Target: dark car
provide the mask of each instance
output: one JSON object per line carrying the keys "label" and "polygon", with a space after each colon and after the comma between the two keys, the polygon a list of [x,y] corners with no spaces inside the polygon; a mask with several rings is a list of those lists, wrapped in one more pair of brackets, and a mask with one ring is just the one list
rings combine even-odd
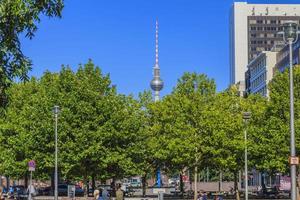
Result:
{"label": "dark car", "polygon": [[262,189],[262,194],[261,194],[263,198],[277,198],[279,194],[279,191],[277,187],[266,187]]}
{"label": "dark car", "polygon": [[[66,184],[59,184],[58,187],[58,195],[61,196],[67,196],[68,194],[68,185]],[[84,191],[80,186],[76,185],[75,186],[75,196],[84,196]]]}
{"label": "dark car", "polygon": [[67,196],[68,194],[68,185],[66,184],[59,184],[58,187],[58,195],[61,196]]}
{"label": "dark car", "polygon": [[39,196],[40,195],[45,196],[49,196],[53,195],[52,190],[53,189],[49,186],[50,187],[42,187],[38,189]]}
{"label": "dark car", "polygon": [[22,195],[26,195],[27,194],[27,190],[26,190],[25,186],[21,185],[18,185],[13,187],[14,191],[15,194],[19,196]]}

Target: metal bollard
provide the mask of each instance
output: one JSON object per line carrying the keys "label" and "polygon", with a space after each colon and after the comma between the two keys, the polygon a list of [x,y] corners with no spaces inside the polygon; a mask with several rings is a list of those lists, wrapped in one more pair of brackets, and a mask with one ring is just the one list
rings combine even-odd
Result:
{"label": "metal bollard", "polygon": [[162,192],[158,192],[158,200],[163,200],[164,198],[164,193]]}

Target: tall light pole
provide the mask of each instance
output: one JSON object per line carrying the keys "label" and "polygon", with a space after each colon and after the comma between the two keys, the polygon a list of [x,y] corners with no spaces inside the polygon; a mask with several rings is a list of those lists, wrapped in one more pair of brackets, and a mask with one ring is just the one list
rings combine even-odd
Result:
{"label": "tall light pole", "polygon": [[245,161],[245,170],[244,168],[245,172],[245,200],[248,200],[248,160],[247,155],[248,157],[247,148],[247,125],[248,121],[251,117],[251,112],[244,112],[243,114],[243,118],[245,125],[244,134],[245,150],[244,154],[245,158],[244,157]]}
{"label": "tall light pole", "polygon": [[[198,160],[198,155],[197,157],[198,149],[196,145],[195,152],[195,165],[194,172],[195,170],[194,175],[194,200],[197,200],[198,197],[197,193],[198,195],[197,186],[197,182],[198,166],[197,168]],[[198,85],[196,81],[194,83],[194,90],[196,96],[196,91],[198,87]],[[195,133],[195,141],[196,139],[196,131]]]}
{"label": "tall light pole", "polygon": [[297,162],[291,162],[296,159],[297,161],[296,155],[295,144],[295,140],[294,119],[294,106],[293,75],[293,54],[292,56],[293,51],[292,47],[294,43],[298,40],[298,36],[299,32],[298,27],[298,23],[295,21],[286,21],[283,25],[283,31],[278,34],[283,34],[283,39],[285,43],[288,43],[289,47],[289,59],[290,63],[289,67],[290,97],[290,160],[291,182],[291,200],[296,200],[296,169]]}
{"label": "tall light pole", "polygon": [[55,186],[54,192],[55,200],[58,200],[58,144],[57,146],[58,140],[57,128],[58,120],[59,106],[55,105],[53,109],[53,110],[55,117],[55,172],[54,176]]}

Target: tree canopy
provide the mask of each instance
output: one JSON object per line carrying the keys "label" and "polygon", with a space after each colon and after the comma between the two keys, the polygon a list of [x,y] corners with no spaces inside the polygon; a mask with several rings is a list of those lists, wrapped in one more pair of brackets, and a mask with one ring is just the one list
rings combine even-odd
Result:
{"label": "tree canopy", "polygon": [[0,90],[3,97],[4,88],[5,89],[17,78],[23,81],[29,79],[28,72],[31,68],[31,60],[27,56],[23,54],[21,47],[21,42],[20,38],[25,36],[27,38],[32,39],[38,28],[37,24],[40,22],[42,14],[48,17],[61,17],[61,13],[63,8],[63,0],[0,0]]}

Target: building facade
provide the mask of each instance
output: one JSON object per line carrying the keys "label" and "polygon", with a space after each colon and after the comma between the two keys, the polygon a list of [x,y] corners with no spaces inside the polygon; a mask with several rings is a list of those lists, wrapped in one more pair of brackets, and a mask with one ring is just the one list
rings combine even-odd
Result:
{"label": "building facade", "polygon": [[245,73],[247,70],[247,65],[263,51],[270,51],[276,42],[282,41],[282,37],[276,34],[281,30],[281,24],[288,20],[295,20],[300,22],[300,4],[249,4],[245,2],[235,2],[232,7],[230,17],[230,84],[234,84],[242,82],[247,85],[245,82]]}
{"label": "building facade", "polygon": [[249,82],[249,85],[247,89],[247,93],[256,94],[261,94],[262,96],[269,97],[268,84],[272,79],[274,75],[274,69],[276,65],[276,58],[277,52],[265,51],[263,51],[254,59],[249,63],[247,67],[248,69],[247,73],[249,74],[247,82]]}
{"label": "building facade", "polygon": [[[288,68],[290,63],[289,58],[289,46],[287,45],[279,51],[276,58],[277,62],[276,67],[274,70],[278,70],[278,71],[282,72],[287,68]],[[294,44],[293,45],[293,65],[299,65],[300,63],[300,39],[298,39],[298,41]]]}

